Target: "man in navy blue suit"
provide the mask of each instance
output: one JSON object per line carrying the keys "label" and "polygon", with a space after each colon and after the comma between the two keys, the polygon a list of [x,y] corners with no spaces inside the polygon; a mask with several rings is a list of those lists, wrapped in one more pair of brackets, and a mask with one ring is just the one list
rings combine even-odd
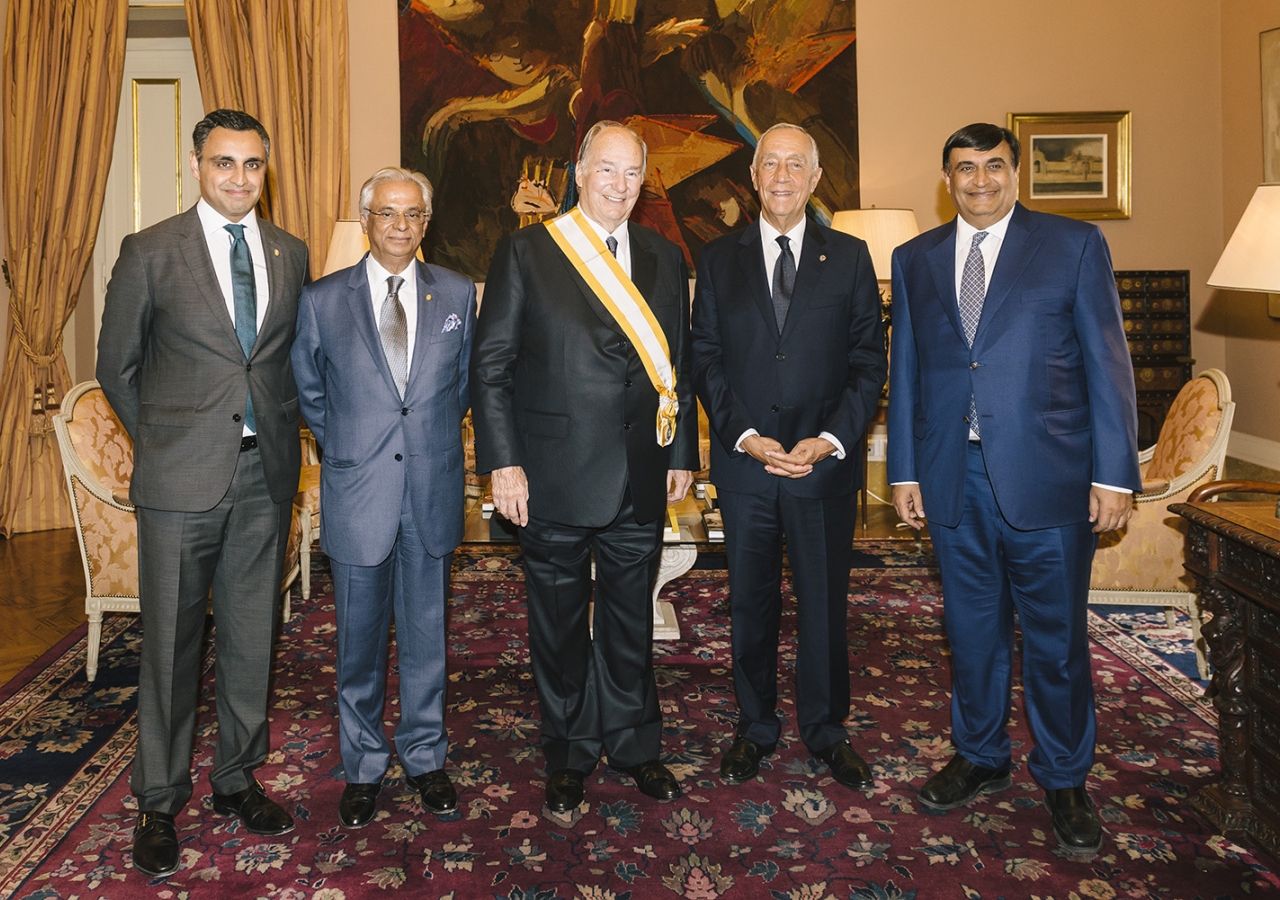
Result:
{"label": "man in navy blue suit", "polygon": [[1010,786],[1011,749],[1007,729],[1012,672],[1014,611],[1021,622],[1026,713],[1035,742],[1027,767],[1043,789],[1059,845],[1070,854],[1091,858],[1101,847],[1102,830],[1084,784],[1093,761],[1096,728],[1085,609],[1097,534],[1125,526],[1140,482],[1137,459],[1135,388],[1109,252],[1097,226],[1028,210],[1016,202],[1020,146],[1010,130],[976,123],[953,133],[943,148],[943,176],[959,216],[901,246],[894,254],[888,472],[896,512],[916,530],[928,523],[941,570],[953,672],[952,740],[957,755],[918,792],[924,806],[947,810]]}
{"label": "man in navy blue suit", "polygon": [[735,692],[740,712],[734,739],[721,761],[721,779],[732,785],[757,777],[759,760],[773,753],[782,731],[777,706],[777,664],[784,534],[797,604],[796,722],[802,741],[839,783],[859,791],[874,786],[871,769],[850,744],[844,722],[850,707],[847,619],[855,493],[860,483],[864,433],[883,386],[887,367],[875,274],[864,242],[821,225],[805,215],[806,204],[822,173],[816,143],[804,129],[783,122],[762,133],[750,171],[761,202],[761,218],[745,229],[710,242],[701,251],[692,317],[694,382],[714,433],[711,449],[711,478],[718,490],[724,519],[730,589]]}

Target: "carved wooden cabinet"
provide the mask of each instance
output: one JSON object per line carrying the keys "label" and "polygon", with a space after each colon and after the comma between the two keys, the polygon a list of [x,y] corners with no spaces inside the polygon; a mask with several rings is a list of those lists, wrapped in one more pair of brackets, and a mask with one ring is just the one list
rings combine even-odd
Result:
{"label": "carved wooden cabinet", "polygon": [[1178,391],[1191,378],[1194,360],[1191,356],[1189,276],[1187,270],[1123,270],[1114,272],[1124,318],[1124,326],[1134,367],[1139,417],[1139,446],[1146,447],[1155,443],[1167,412]]}
{"label": "carved wooden cabinet", "polygon": [[1274,501],[1265,502],[1179,503],[1169,509],[1189,521],[1186,568],[1194,578],[1202,603],[1214,616],[1203,630],[1213,668],[1214,703],[1219,715],[1221,781],[1199,792],[1191,805],[1224,832],[1245,832],[1274,856],[1280,856],[1280,519],[1276,518]]}

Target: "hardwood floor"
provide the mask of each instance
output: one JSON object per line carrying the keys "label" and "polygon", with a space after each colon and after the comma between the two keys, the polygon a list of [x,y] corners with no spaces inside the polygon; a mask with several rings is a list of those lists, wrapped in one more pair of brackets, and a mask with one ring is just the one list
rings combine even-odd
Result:
{"label": "hardwood floor", "polygon": [[68,528],[17,535],[7,540],[0,539],[0,611],[5,623],[0,629],[0,685],[5,684],[59,640],[87,620],[84,611],[85,586],[83,569],[73,529]]}

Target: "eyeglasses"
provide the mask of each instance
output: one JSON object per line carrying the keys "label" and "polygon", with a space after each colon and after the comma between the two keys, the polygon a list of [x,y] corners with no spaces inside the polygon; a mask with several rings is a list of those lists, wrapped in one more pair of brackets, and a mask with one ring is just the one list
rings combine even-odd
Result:
{"label": "eyeglasses", "polygon": [[417,224],[421,222],[425,222],[427,218],[426,213],[418,210],[400,211],[388,209],[373,210],[365,209],[365,213],[386,224],[391,224],[402,217],[410,224]]}

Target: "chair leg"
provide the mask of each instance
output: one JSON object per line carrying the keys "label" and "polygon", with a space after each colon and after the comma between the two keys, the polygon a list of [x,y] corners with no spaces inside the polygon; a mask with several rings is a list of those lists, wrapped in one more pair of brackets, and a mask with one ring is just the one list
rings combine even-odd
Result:
{"label": "chair leg", "polygon": [[1188,610],[1191,626],[1192,636],[1197,668],[1201,680],[1207,680],[1211,677],[1204,647],[1204,642],[1201,632],[1202,615],[1198,605],[1198,597],[1196,603]]}
{"label": "chair leg", "polygon": [[[308,540],[309,535],[304,535],[299,554],[301,589],[303,599],[310,599],[311,589],[311,552]],[[286,621],[289,619],[286,614]]]}
{"label": "chair leg", "polygon": [[1164,611],[1166,620],[1166,627],[1171,628],[1176,627],[1176,611],[1174,607],[1165,607]]}
{"label": "chair leg", "polygon": [[88,613],[87,653],[86,664],[86,680],[90,682],[95,681],[98,665],[103,618],[102,610],[93,610]]}

